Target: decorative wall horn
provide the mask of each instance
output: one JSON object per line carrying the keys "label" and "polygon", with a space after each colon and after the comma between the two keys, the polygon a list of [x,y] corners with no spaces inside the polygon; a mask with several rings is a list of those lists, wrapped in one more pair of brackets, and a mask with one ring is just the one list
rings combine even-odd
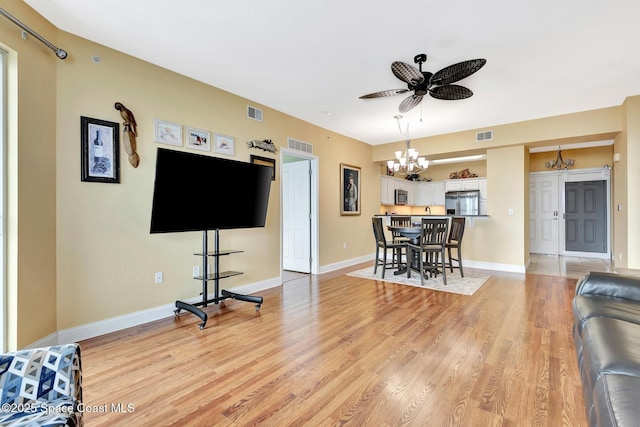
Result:
{"label": "decorative wall horn", "polygon": [[129,110],[120,102],[115,102],[115,109],[120,111],[120,115],[124,119],[123,126],[123,142],[126,153],[127,151],[129,163],[136,169],[139,164],[140,159],[136,151],[136,138],[137,134],[136,127],[137,125],[133,113]]}

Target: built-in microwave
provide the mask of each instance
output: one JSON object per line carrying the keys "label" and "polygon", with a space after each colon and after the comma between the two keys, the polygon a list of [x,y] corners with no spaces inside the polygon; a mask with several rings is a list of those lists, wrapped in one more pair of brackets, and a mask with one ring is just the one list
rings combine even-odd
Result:
{"label": "built-in microwave", "polygon": [[408,191],[399,189],[396,189],[394,193],[394,201],[395,205],[404,205],[408,204]]}

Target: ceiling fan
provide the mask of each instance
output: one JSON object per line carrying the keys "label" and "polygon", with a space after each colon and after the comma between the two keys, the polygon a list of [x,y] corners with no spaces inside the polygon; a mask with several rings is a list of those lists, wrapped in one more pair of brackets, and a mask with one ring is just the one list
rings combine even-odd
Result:
{"label": "ceiling fan", "polygon": [[486,59],[473,59],[454,64],[444,68],[434,74],[430,72],[422,70],[422,65],[427,59],[427,54],[419,54],[414,57],[414,61],[419,68],[400,61],[394,61],[391,65],[391,70],[397,78],[408,84],[408,88],[382,91],[360,96],[359,99],[366,99],[390,96],[414,91],[414,93],[402,101],[399,106],[399,111],[403,113],[407,112],[419,104],[427,93],[436,99],[449,100],[457,100],[471,97],[473,93],[469,88],[452,84],[473,74],[486,64]]}

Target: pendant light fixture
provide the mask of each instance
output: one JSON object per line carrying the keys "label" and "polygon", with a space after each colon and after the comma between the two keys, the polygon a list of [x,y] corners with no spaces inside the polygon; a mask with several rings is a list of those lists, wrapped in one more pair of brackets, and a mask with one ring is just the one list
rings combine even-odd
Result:
{"label": "pendant light fixture", "polygon": [[561,152],[561,148],[559,145],[556,158],[553,162],[549,161],[545,162],[545,166],[550,169],[554,169],[558,170],[567,169],[575,165],[575,159],[568,159],[564,160]]}
{"label": "pendant light fixture", "polygon": [[[424,157],[419,157],[418,151],[410,147],[409,128],[409,123],[407,123],[406,131],[403,135],[406,143],[406,147],[404,151],[396,151],[395,154],[396,159],[387,161],[387,166],[389,170],[393,170],[395,173],[408,174],[417,174],[427,169],[429,165],[429,161]],[[400,119],[404,116],[400,115],[397,115],[393,117],[397,120],[400,133],[402,134],[402,129],[400,125]]]}

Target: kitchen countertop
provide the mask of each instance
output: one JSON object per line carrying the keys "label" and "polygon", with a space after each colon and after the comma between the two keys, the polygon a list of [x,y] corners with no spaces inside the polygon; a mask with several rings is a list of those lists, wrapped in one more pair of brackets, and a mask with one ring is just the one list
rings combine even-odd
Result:
{"label": "kitchen countertop", "polygon": [[458,216],[478,218],[487,218],[490,216],[488,215],[454,215],[450,214],[438,215],[422,215],[402,214],[376,214],[373,216],[380,216],[384,217],[389,216],[389,217],[394,216],[402,216],[419,217],[442,218],[446,218]]}

